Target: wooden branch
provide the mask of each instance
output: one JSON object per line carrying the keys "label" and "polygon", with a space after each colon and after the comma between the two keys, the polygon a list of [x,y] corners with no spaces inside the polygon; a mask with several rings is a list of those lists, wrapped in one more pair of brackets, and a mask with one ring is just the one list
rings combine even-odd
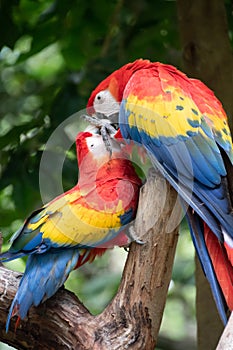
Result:
{"label": "wooden branch", "polygon": [[[146,185],[142,188],[138,213],[135,225],[138,234],[144,241],[145,245],[132,244],[130,249],[119,289],[115,297],[112,301],[100,315],[94,317],[72,293],[63,289],[59,290],[56,295],[37,308],[31,308],[27,321],[21,321],[19,328],[14,330],[15,318],[11,322],[10,329],[7,335],[4,330],[7,314],[12,300],[17,288],[21,274],[7,270],[6,268],[0,267],[0,340],[20,349],[65,349],[96,350],[137,349],[154,349],[163,313],[167,291],[169,285],[178,235],[178,230],[174,229],[171,233],[165,231],[176,200],[176,192],[157,174],[149,177]],[[167,194],[164,207],[161,214],[161,205],[164,194],[164,184],[166,184]],[[156,214],[158,221],[150,219],[156,218]]]}

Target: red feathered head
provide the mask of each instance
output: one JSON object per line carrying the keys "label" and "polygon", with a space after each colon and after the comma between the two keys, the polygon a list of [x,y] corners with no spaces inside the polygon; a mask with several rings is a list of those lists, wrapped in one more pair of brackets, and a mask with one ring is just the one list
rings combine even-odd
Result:
{"label": "red feathered head", "polygon": [[95,113],[94,108],[92,109],[96,95],[101,91],[108,90],[114,98],[115,98],[116,102],[121,102],[124,90],[126,85],[130,78],[136,71],[140,69],[146,68],[153,64],[148,60],[139,59],[131,63],[129,63],[123,66],[119,69],[115,71],[100,83],[93,91],[88,101],[87,107],[90,113]]}

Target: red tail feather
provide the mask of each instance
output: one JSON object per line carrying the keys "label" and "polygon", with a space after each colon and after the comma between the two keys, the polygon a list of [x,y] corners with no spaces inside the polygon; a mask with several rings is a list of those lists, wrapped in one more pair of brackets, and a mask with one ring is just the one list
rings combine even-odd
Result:
{"label": "red tail feather", "polygon": [[18,316],[15,324],[15,334],[16,332],[18,327],[19,327],[21,319],[20,316]]}
{"label": "red tail feather", "polygon": [[[233,267],[228,257],[228,254],[225,247],[217,238],[206,224],[204,224],[204,232],[206,244],[213,265],[218,281],[223,293],[227,304],[230,310],[233,310]],[[230,254],[233,255],[233,251],[231,251]],[[227,250],[230,250],[229,246]]]}

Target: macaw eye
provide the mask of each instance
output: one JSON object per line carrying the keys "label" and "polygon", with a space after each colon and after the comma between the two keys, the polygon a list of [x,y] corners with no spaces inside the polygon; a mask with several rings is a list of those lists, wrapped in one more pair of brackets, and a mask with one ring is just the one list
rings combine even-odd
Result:
{"label": "macaw eye", "polygon": [[115,113],[119,113],[119,104],[116,100],[114,96],[113,97],[109,90],[102,90],[96,94],[94,101],[93,106],[96,112],[99,113],[103,114],[108,117],[109,116]]}
{"label": "macaw eye", "polygon": [[98,104],[103,103],[105,99],[104,98],[104,92],[99,92],[96,96],[95,100]]}

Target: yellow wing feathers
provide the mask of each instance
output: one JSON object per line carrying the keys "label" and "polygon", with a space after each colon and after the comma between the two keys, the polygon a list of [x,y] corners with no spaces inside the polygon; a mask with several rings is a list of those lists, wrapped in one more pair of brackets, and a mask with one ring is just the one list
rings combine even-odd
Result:
{"label": "yellow wing feathers", "polygon": [[157,75],[146,70],[142,70],[134,74],[126,86],[123,98],[125,101],[125,109],[129,116],[128,121],[130,127],[136,126],[139,131],[143,131],[153,139],[158,139],[163,138],[163,142],[172,143],[172,139],[178,139],[179,137],[185,139],[200,132],[206,138],[213,138],[228,152],[230,157],[232,152],[232,142],[230,130],[228,126],[226,114],[221,104],[210,89],[200,82],[194,79],[188,79],[183,77],[173,76],[172,79],[168,70],[164,76],[163,66],[158,69]]}
{"label": "yellow wing feathers", "polygon": [[76,191],[60,197],[46,206],[41,213],[41,217],[37,222],[33,223],[29,222],[27,226],[29,229],[34,230],[40,227],[40,231],[43,235],[43,239],[47,239],[59,245],[75,245],[79,244],[84,245],[90,245],[98,243],[105,239],[111,234],[110,229],[117,230],[121,227],[120,215],[125,214],[120,200],[115,210],[108,211],[102,210],[102,211],[95,209],[96,205],[88,202],[83,197],[80,197],[79,191]]}
{"label": "yellow wing feathers", "polygon": [[197,132],[197,127],[200,123],[200,115],[194,102],[188,97],[185,98],[177,92],[173,92],[171,97],[171,93],[168,89],[166,100],[163,95],[154,96],[153,98],[146,98],[139,100],[137,96],[129,94],[125,108],[130,111],[129,121],[129,125],[132,126],[136,125],[140,131],[140,129],[146,131],[147,134],[154,138],[165,137],[172,137],[183,136],[188,137],[187,132]]}

